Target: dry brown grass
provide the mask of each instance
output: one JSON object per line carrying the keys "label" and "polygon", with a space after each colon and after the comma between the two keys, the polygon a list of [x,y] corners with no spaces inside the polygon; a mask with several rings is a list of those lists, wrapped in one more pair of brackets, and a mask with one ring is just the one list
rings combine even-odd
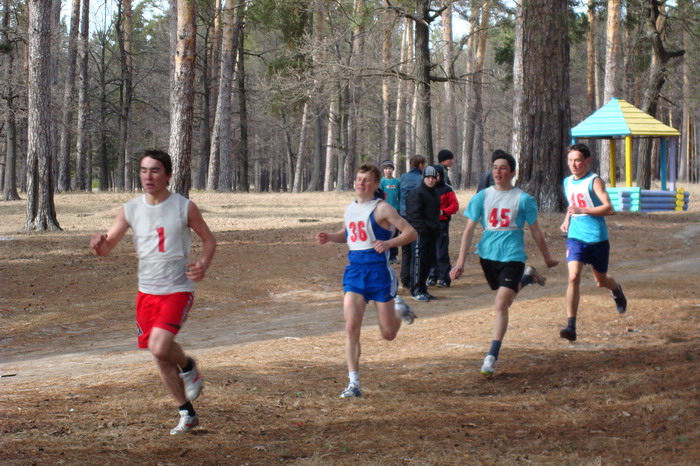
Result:
{"label": "dry brown grass", "polygon": [[[87,250],[88,235],[108,228],[119,205],[133,196],[121,194],[71,194],[56,196],[61,233],[18,233],[24,219],[24,202],[0,203],[0,346],[0,461],[4,464],[102,463],[133,464],[471,464],[475,463],[696,464],[700,461],[699,293],[700,188],[692,186],[691,213],[624,214],[609,218],[612,247],[612,272],[623,284],[630,300],[630,312],[619,317],[607,293],[595,288],[590,274],[584,278],[578,342],[570,344],[557,337],[564,315],[565,266],[547,272],[547,287],[527,288],[515,303],[495,378],[481,378],[477,369],[490,341],[492,297],[475,262],[452,288],[435,291],[440,301],[414,306],[420,318],[392,343],[380,340],[373,313],[368,311],[363,336],[362,375],[366,398],[346,401],[337,397],[345,383],[340,282],[346,252],[341,245],[318,247],[312,242],[315,231],[339,228],[344,204],[352,198],[350,193],[280,194],[192,194],[219,239],[219,252],[206,280],[198,286],[196,305],[179,341],[199,359],[207,381],[203,397],[196,404],[203,423],[193,436],[170,438],[168,431],[176,422],[173,404],[161,387],[148,354],[136,351],[133,318],[135,260],[130,240],[119,246],[109,258],[97,258]],[[552,250],[562,257],[564,240],[557,230],[562,217],[543,215],[540,222]],[[454,257],[464,222],[460,215],[452,227]],[[527,241],[533,265],[544,268],[531,240]],[[472,193],[459,192],[463,207]]]}

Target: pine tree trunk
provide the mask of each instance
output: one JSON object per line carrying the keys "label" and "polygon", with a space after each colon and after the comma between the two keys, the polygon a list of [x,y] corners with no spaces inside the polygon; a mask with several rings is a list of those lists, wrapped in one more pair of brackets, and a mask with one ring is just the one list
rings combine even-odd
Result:
{"label": "pine tree trunk", "polygon": [[307,99],[304,105],[301,118],[299,141],[297,155],[296,165],[294,169],[294,177],[292,183],[292,193],[298,193],[303,190],[302,185],[303,163],[304,165],[306,150],[306,142],[308,127],[308,116],[310,105]]}
{"label": "pine tree trunk", "polygon": [[334,175],[337,149],[339,145],[338,136],[339,138],[339,94],[329,102],[328,121],[325,166],[324,185],[323,189],[325,193],[334,190]]}
{"label": "pine tree trunk", "polygon": [[[249,193],[250,187],[248,171],[249,164],[248,143],[248,121],[246,95],[245,81],[244,34],[245,0],[239,0],[237,10],[237,31],[239,35],[238,42],[238,60],[237,64],[238,68],[237,73],[239,108],[240,140],[239,149],[239,161],[238,165],[239,169],[238,190]],[[259,189],[258,184],[255,189]]]}
{"label": "pine tree trunk", "polygon": [[196,49],[196,3],[190,0],[178,0],[177,23],[178,44],[175,59],[175,77],[171,91],[171,115],[169,152],[173,161],[173,172],[170,189],[188,198],[191,185],[191,166],[193,121],[194,85]]}
{"label": "pine tree trunk", "polygon": [[348,83],[349,99],[348,103],[347,146],[347,154],[345,160],[343,176],[344,182],[338,184],[348,190],[353,189],[353,185],[358,155],[358,132],[361,119],[362,83],[361,73],[363,65],[363,58],[365,38],[365,0],[354,0],[354,15],[356,23],[352,36],[352,48],[349,60],[351,77]]}
{"label": "pine tree trunk", "polygon": [[[91,182],[90,145],[89,143],[90,139],[88,125],[90,111],[89,104],[89,77],[88,73],[89,69],[89,14],[90,0],[83,0],[81,19],[81,26],[79,42],[79,66],[78,111],[78,118],[77,145],[76,150],[77,154],[76,175],[77,185],[80,190],[91,190]],[[90,170],[85,170],[89,166]],[[86,180],[86,171],[88,175]]]}
{"label": "pine tree trunk", "polygon": [[[380,134],[380,152],[379,159],[384,160],[391,158],[390,129],[391,121],[390,82],[391,78],[387,75],[382,76],[382,88],[381,92],[382,104],[382,112]],[[385,71],[389,69],[391,65],[391,50],[395,16],[391,11],[386,11],[381,15],[383,31],[382,42],[382,66]],[[384,0],[384,6],[388,5],[387,0]]]}
{"label": "pine tree trunk", "polygon": [[564,207],[561,193],[562,167],[561,160],[569,143],[570,125],[569,80],[569,55],[567,31],[567,0],[531,0],[519,8],[516,23],[514,80],[516,92],[513,121],[513,154],[518,162],[518,185],[537,200],[541,211],[548,212],[558,212]]}
{"label": "pine tree trunk", "polygon": [[123,95],[121,111],[121,120],[120,149],[123,153],[124,161],[124,187],[127,192],[133,190],[133,170],[131,154],[131,112],[133,96],[133,73],[132,40],[133,31],[132,22],[132,0],[122,0],[124,21],[123,28],[123,42],[120,56],[122,69],[123,91]]}
{"label": "pine tree trunk", "polygon": [[479,12],[478,0],[471,1],[471,10],[469,20],[469,35],[466,46],[467,50],[466,69],[467,79],[465,87],[465,107],[462,136],[461,160],[460,167],[461,188],[467,188],[473,184],[473,179],[472,175],[475,156],[473,149],[475,125],[474,102],[474,86],[477,50],[478,46]]}
{"label": "pine tree trunk", "polygon": [[[613,97],[620,97],[621,90],[620,87],[621,79],[620,64],[619,66],[621,44],[620,44],[621,4],[621,0],[608,0],[607,12],[606,45],[605,77],[603,101],[606,105]],[[610,145],[604,143],[601,148],[599,160],[599,173],[605,182],[610,182]]]}
{"label": "pine tree trunk", "polygon": [[[673,58],[680,57],[685,54],[685,50],[673,51],[667,51],[664,42],[664,35],[667,13],[663,4],[655,2],[650,2],[645,9],[646,16],[645,20],[647,37],[651,44],[653,51],[652,59],[649,68],[648,76],[640,109],[652,116],[656,117],[659,98],[668,73],[667,66],[669,61]],[[639,145],[636,169],[636,180],[637,186],[643,189],[651,189],[652,167],[652,145],[649,138],[641,138]]]}
{"label": "pine tree trunk", "polygon": [[231,156],[232,150],[230,134],[231,122],[231,100],[233,73],[235,62],[235,55],[237,51],[237,35],[235,34],[236,12],[234,5],[234,0],[226,0],[222,15],[222,46],[219,77],[219,88],[217,96],[217,102],[212,135],[207,184],[207,190],[232,191],[231,170]]}
{"label": "pine tree trunk", "polygon": [[[393,161],[398,171],[397,175],[406,172],[405,163],[403,169],[400,163],[402,154],[407,160],[405,149],[405,130],[406,126],[405,117],[406,106],[405,101],[405,94],[406,82],[402,78],[398,78],[396,88],[396,114],[394,136]],[[408,54],[408,37],[410,29],[408,21],[404,20],[400,58],[400,65],[399,69],[402,74],[406,74],[406,58]],[[402,153],[402,143],[404,143],[404,150]]]}
{"label": "pine tree trunk", "polygon": [[587,14],[589,26],[587,41],[587,92],[588,110],[592,113],[597,109],[596,102],[596,96],[595,92],[596,84],[595,80],[596,56],[596,25],[595,0],[588,0],[587,7],[588,9]]}
{"label": "pine tree trunk", "polygon": [[[20,200],[17,190],[17,173],[16,169],[17,163],[17,136],[15,110],[14,100],[13,96],[14,92],[14,82],[13,72],[15,57],[18,48],[14,47],[5,54],[4,78],[5,76],[5,89],[6,95],[3,96],[6,103],[5,115],[6,137],[6,150],[5,167],[3,191],[3,200]],[[3,6],[2,27],[0,30],[0,40],[3,44],[9,42],[8,34],[10,22],[10,0],[3,0]]]}
{"label": "pine tree trunk", "polygon": [[454,60],[454,52],[452,26],[452,19],[453,9],[451,4],[442,12],[442,27],[444,47],[443,55],[444,67],[448,80],[445,84],[444,94],[445,100],[443,107],[444,111],[443,117],[445,138],[444,139],[446,147],[455,153],[455,166],[449,171],[453,174],[452,181],[456,187],[460,181],[460,163],[462,159],[458,146],[457,137],[457,120],[454,115],[457,115],[455,96],[455,76],[453,64]]}
{"label": "pine tree trunk", "polygon": [[77,47],[77,43],[79,28],[80,6],[82,1],[78,0],[72,0],[72,3],[68,49],[67,72],[63,100],[63,123],[61,127],[60,136],[59,154],[58,158],[59,164],[58,191],[63,192],[71,190],[71,136],[75,90]]}
{"label": "pine tree trunk", "polygon": [[429,25],[431,13],[429,0],[417,0],[417,15],[425,21],[415,22],[415,68],[414,73],[416,84],[417,105],[416,110],[416,153],[425,156],[430,164],[434,163],[433,151],[430,72],[430,48]]}
{"label": "pine tree trunk", "polygon": [[474,101],[473,112],[474,120],[474,141],[472,147],[472,160],[473,166],[471,175],[473,179],[478,179],[485,168],[484,142],[483,96],[484,65],[485,61],[488,30],[485,25],[489,25],[490,11],[490,2],[487,0],[482,5],[479,31],[477,35],[477,48],[475,66],[475,72],[473,89]]}
{"label": "pine tree trunk", "polygon": [[51,105],[51,43],[52,21],[51,0],[28,0],[29,14],[28,33],[29,41],[28,111],[28,144],[27,167],[28,173],[26,223],[23,230],[61,230],[56,217],[54,202],[54,173],[52,168]]}

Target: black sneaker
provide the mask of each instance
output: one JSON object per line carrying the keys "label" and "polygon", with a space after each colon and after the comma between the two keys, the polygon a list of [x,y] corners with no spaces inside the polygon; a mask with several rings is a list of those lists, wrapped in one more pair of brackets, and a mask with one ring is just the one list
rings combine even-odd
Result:
{"label": "black sneaker", "polygon": [[430,300],[437,300],[439,299],[435,296],[431,294],[426,292],[425,294],[428,298]]}
{"label": "black sneaker", "polygon": [[426,282],[426,285],[429,286],[434,286],[436,285],[436,281],[435,278],[428,278]]}
{"label": "black sneaker", "polygon": [[618,313],[622,314],[626,312],[627,304],[627,300],[624,294],[620,285],[618,284],[617,288],[615,292],[610,292],[615,302]]}
{"label": "black sneaker", "polygon": [[451,287],[450,286],[450,282],[446,280],[440,280],[437,282],[437,286],[443,288]]}
{"label": "black sneaker", "polygon": [[575,329],[568,327],[566,327],[560,331],[560,337],[568,340],[572,342],[576,341],[577,337]]}

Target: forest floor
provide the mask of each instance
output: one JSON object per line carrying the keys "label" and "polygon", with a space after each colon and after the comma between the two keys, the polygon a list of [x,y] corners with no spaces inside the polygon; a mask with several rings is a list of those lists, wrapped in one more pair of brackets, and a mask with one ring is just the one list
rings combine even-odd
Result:
{"label": "forest floor", "polygon": [[[608,218],[612,249],[610,273],[621,282],[629,300],[628,313],[619,316],[608,291],[596,288],[589,268],[584,274],[577,343],[569,343],[558,336],[566,321],[564,297],[566,287],[565,240],[559,230],[563,215],[542,215],[539,221],[552,251],[563,263],[548,271],[528,232],[526,236],[531,263],[548,277],[546,287],[530,286],[515,301],[495,377],[483,378],[478,371],[491,339],[493,298],[476,261],[471,258],[464,276],[447,289],[430,289],[440,300],[424,304],[409,300],[419,318],[412,326],[404,326],[394,342],[381,341],[373,308],[366,314],[362,338],[363,399],[339,399],[346,382],[341,284],[346,257],[345,245],[315,245],[315,232],[339,229],[345,205],[353,193],[275,194],[191,194],[218,238],[219,248],[207,278],[197,286],[195,307],[178,340],[198,360],[206,381],[203,395],[195,403],[202,425],[188,436],[169,436],[178,412],[158,379],[150,354],[136,350],[134,310],[136,260],[129,237],[106,258],[98,258],[87,248],[91,233],[105,231],[129,194],[64,194],[55,196],[61,232],[22,233],[26,201],[0,203],[0,464],[474,464],[699,464],[700,456],[700,186],[691,186],[691,211],[680,213],[622,213]],[[465,222],[461,214],[473,192],[458,192],[461,208],[452,225],[451,257],[455,258]]]}

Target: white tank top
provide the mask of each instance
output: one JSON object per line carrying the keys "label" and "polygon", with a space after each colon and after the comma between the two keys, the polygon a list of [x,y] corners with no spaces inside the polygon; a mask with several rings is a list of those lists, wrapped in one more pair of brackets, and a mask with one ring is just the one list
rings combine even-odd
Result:
{"label": "white tank top", "polygon": [[347,236],[346,241],[350,250],[352,251],[373,249],[376,239],[373,227],[371,223],[370,216],[375,209],[380,200],[376,199],[371,201],[362,203],[354,202],[347,207],[344,217]]}
{"label": "white tank top", "polygon": [[517,230],[519,229],[516,223],[521,197],[523,192],[520,188],[515,187],[507,191],[499,191],[492,186],[484,190],[484,217],[485,222],[484,226],[485,230],[500,231]]}
{"label": "white tank top", "polygon": [[[565,191],[569,205],[570,206],[576,206],[584,208],[589,207],[595,207],[591,194],[593,181],[597,178],[597,175],[582,180],[581,182],[575,184],[573,176],[567,177],[566,180]],[[572,214],[572,216],[582,216],[588,214]]]}
{"label": "white tank top", "polygon": [[139,261],[138,273],[139,291],[150,294],[159,295],[194,291],[194,283],[185,276],[191,245],[191,234],[188,224],[188,214],[189,200],[176,193],[172,193],[165,201],[156,205],[148,205],[144,194],[124,204],[125,217],[133,232],[133,241]]}

